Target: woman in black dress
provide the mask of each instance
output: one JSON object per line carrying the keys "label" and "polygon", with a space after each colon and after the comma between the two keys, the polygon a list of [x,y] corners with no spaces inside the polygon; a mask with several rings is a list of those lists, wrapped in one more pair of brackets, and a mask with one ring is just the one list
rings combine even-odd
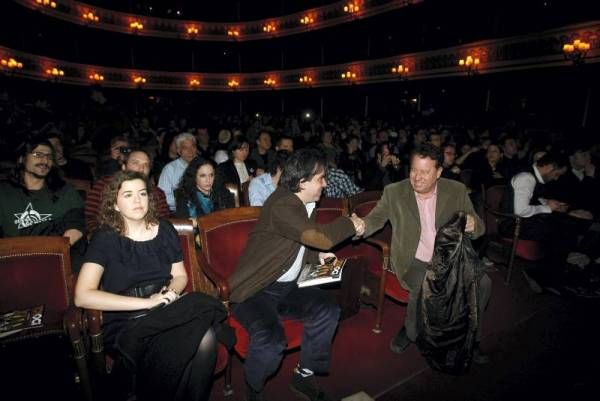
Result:
{"label": "woman in black dress", "polygon": [[[196,315],[199,310],[198,302],[203,302],[208,309],[221,312],[222,305],[217,301],[212,304],[212,298],[196,293],[181,296],[188,282],[181,248],[177,233],[168,221],[158,220],[156,209],[144,175],[136,172],[120,172],[104,190],[99,215],[100,228],[94,236],[88,249],[75,289],[75,304],[82,308],[104,310],[103,322],[104,344],[107,352],[115,358],[115,365],[111,376],[128,377],[135,373],[137,399],[150,400],[168,399],[177,400],[201,400],[210,384],[216,359],[216,338],[212,327],[214,321],[200,321]],[[190,315],[186,321],[179,321],[179,310],[184,304]]]}

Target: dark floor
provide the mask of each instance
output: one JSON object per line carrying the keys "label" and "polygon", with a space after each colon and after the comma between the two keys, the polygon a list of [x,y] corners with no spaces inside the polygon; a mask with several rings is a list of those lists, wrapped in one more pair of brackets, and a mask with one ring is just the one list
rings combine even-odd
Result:
{"label": "dark floor", "polygon": [[[403,355],[392,354],[388,348],[389,340],[402,324],[404,307],[387,300],[384,312],[384,333],[376,335],[371,332],[375,311],[366,307],[356,316],[341,322],[334,344],[331,375],[321,382],[331,395],[338,399],[363,391],[379,401],[436,400],[577,400],[598,399],[596,388],[600,357],[600,328],[598,323],[600,300],[558,296],[549,293],[533,294],[518,270],[509,286],[503,283],[504,271],[490,272],[493,283],[493,298],[486,315],[483,345],[490,355],[492,362],[484,366],[474,365],[467,374],[459,377],[444,375],[430,370],[414,345]],[[28,349],[22,348],[0,349],[0,385],[4,389],[10,388],[14,398],[22,400],[48,398],[67,400],[81,400],[79,389],[74,380],[73,365],[67,357],[69,348],[67,343],[55,340],[39,339]],[[298,351],[286,356],[279,372],[267,385],[267,394],[272,401],[295,400],[288,388],[289,373],[298,359]],[[235,401],[243,399],[243,375],[240,361],[234,358],[233,381],[237,391],[230,399],[222,396],[223,375],[216,377],[210,401]]]}
{"label": "dark floor", "polygon": [[549,294],[539,296],[548,298],[547,306],[526,317],[510,328],[490,335],[484,340],[493,363],[483,366],[474,366],[467,375],[460,377],[448,376],[426,369],[411,377],[399,382],[397,386],[377,397],[377,401],[438,400],[568,400],[588,400],[598,399],[597,383],[599,370],[598,363],[600,355],[598,315],[600,303],[596,300],[576,299],[563,299]]}

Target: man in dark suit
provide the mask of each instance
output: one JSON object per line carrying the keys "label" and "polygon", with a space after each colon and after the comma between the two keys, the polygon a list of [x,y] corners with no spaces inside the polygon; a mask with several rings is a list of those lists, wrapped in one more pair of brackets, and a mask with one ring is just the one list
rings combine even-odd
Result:
{"label": "man in dark suit", "polygon": [[336,255],[324,252],[352,235],[362,234],[361,226],[349,217],[340,217],[328,224],[316,224],[316,204],[326,183],[327,164],[324,155],[316,149],[302,149],[287,159],[277,188],[264,204],[261,214],[235,270],[230,279],[232,312],[248,332],[250,337],[250,348],[244,364],[248,400],[263,400],[263,389],[266,379],[277,370],[286,347],[286,338],[281,321],[282,316],[303,320],[304,330],[299,364],[294,370],[291,388],[309,400],[327,400],[331,399],[319,388],[313,373],[327,373],[329,366],[331,342],[337,326],[340,309],[330,294],[315,287],[299,288],[296,280],[305,262],[317,263]]}
{"label": "man in dark suit", "polygon": [[[431,261],[437,229],[447,223],[456,212],[463,211],[467,214],[466,232],[474,238],[481,236],[485,230],[483,222],[474,210],[465,186],[457,181],[441,178],[443,158],[438,147],[428,144],[422,144],[411,153],[410,179],[388,185],[385,189],[380,201],[364,220],[366,226],[364,235],[368,236],[378,231],[389,220],[392,227],[391,252],[391,262],[396,275],[403,287],[410,291],[410,296],[404,326],[393,339],[390,345],[391,350],[396,353],[402,353],[418,336],[416,321],[417,303],[426,268]],[[479,283],[480,317],[488,302],[491,290],[491,280],[484,274]],[[481,330],[480,320],[473,361],[486,364],[488,358],[478,347]]]}

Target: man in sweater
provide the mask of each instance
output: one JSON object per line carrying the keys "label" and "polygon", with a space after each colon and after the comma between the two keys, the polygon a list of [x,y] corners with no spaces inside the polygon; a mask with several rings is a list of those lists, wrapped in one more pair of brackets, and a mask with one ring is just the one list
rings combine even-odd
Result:
{"label": "man in sweater", "polygon": [[[109,175],[97,180],[86,196],[85,205],[85,217],[87,229],[89,233],[93,233],[97,228],[97,219],[103,191],[106,185],[113,179],[113,175]],[[151,160],[148,154],[143,150],[138,149],[130,151],[121,167],[122,171],[132,171],[139,172],[148,177],[152,168]],[[169,210],[164,192],[156,186],[152,184],[150,191],[155,201],[159,217],[164,218],[169,216]]]}
{"label": "man in sweater", "polygon": [[25,141],[17,150],[17,165],[9,181],[0,184],[0,238],[22,236],[63,236],[68,238],[71,245],[72,270],[78,271],[80,266],[82,253],[85,249],[84,242],[85,224],[83,214],[83,202],[76,190],[60,178],[55,162],[55,153],[53,147],[46,139]]}
{"label": "man in sweater", "polygon": [[278,187],[264,204],[260,217],[234,272],[230,278],[232,309],[233,314],[250,334],[250,348],[244,364],[248,400],[264,400],[263,388],[268,377],[277,370],[286,347],[286,339],[281,320],[283,316],[304,321],[304,331],[299,364],[294,370],[291,386],[293,390],[312,400],[329,400],[327,396],[320,388],[314,377],[314,373],[327,373],[329,366],[331,342],[337,326],[340,310],[330,294],[315,287],[298,288],[296,280],[305,262],[315,263],[336,255],[324,252],[352,235],[361,234],[363,226],[359,224],[357,218],[340,217],[329,224],[321,225],[316,223],[315,207],[326,184],[327,163],[323,153],[313,149],[302,149],[291,156],[286,162]]}

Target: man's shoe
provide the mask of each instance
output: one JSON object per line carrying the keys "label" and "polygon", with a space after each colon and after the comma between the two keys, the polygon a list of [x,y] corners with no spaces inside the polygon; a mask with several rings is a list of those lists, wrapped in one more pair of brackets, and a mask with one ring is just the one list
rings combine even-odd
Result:
{"label": "man's shoe", "polygon": [[390,350],[397,354],[401,354],[408,348],[412,341],[408,338],[405,327],[403,327],[390,342]]}
{"label": "man's shoe", "polygon": [[524,271],[522,271],[523,275],[532,291],[538,294],[542,293],[542,287],[532,278]]}
{"label": "man's shoe", "polygon": [[489,356],[481,349],[479,343],[476,343],[474,347],[472,359],[473,363],[481,365],[487,364],[491,361],[490,360]]}
{"label": "man's shoe", "polygon": [[254,390],[251,386],[246,383],[246,394],[245,401],[267,401],[265,396],[264,395],[264,390],[258,391]]}
{"label": "man's shoe", "polygon": [[304,376],[299,372],[296,369],[293,374],[292,380],[289,388],[295,393],[304,399],[310,401],[333,401],[319,386],[315,377],[312,373],[308,376]]}

